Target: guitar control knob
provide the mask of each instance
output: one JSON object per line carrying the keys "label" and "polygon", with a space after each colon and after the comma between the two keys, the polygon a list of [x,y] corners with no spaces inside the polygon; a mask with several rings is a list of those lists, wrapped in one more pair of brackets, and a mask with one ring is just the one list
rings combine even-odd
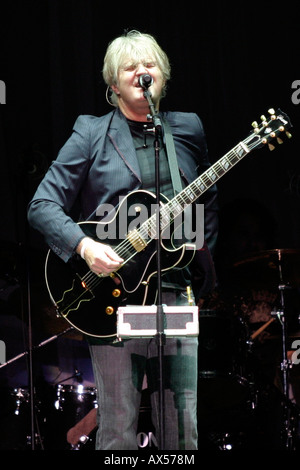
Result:
{"label": "guitar control knob", "polygon": [[110,315],[114,313],[114,308],[110,306],[107,306],[105,311],[107,315]]}
{"label": "guitar control knob", "polygon": [[115,289],[112,291],[112,295],[117,298],[118,297],[121,295],[121,290],[119,289]]}

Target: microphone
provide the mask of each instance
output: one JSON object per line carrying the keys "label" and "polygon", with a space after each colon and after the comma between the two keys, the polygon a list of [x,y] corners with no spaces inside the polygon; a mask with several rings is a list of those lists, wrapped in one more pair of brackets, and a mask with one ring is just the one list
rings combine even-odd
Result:
{"label": "microphone", "polygon": [[149,74],[144,74],[140,76],[138,80],[140,85],[143,89],[148,89],[153,83],[153,79],[151,75]]}

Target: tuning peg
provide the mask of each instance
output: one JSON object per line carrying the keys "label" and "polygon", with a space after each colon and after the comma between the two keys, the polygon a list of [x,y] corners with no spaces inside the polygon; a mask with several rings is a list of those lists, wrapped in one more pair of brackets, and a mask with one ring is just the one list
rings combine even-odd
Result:
{"label": "tuning peg", "polygon": [[270,151],[273,151],[275,148],[275,146],[269,143],[268,146]]}
{"label": "tuning peg", "polygon": [[285,132],[286,136],[289,138],[293,137],[292,136],[289,132]]}
{"label": "tuning peg", "polygon": [[268,111],[271,116],[271,120],[275,120],[276,119],[275,110],[272,108],[268,110]]}
{"label": "tuning peg", "polygon": [[256,133],[260,133],[258,132],[260,131],[258,123],[255,121],[253,122],[252,123],[252,127],[254,128],[254,132]]}
{"label": "tuning peg", "polygon": [[263,122],[266,121],[266,117],[263,115],[262,114],[261,119]]}
{"label": "tuning peg", "polygon": [[283,142],[278,136],[277,139],[276,139],[278,143],[278,144],[282,144]]}

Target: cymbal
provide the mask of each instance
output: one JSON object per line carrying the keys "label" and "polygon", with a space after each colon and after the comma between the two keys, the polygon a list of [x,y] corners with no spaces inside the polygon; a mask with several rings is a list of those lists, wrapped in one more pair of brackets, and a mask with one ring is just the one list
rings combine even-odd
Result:
{"label": "cymbal", "polygon": [[274,249],[254,253],[234,262],[233,267],[235,280],[248,285],[252,284],[254,286],[265,286],[271,288],[278,288],[279,285],[284,285],[290,287],[296,287],[300,285],[300,250],[294,249]]}

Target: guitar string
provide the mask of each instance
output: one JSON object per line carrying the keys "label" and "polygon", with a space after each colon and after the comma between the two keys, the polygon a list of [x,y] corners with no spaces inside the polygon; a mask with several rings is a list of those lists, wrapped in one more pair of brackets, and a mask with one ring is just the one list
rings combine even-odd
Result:
{"label": "guitar string", "polygon": [[[226,173],[248,153],[239,143],[223,157],[210,167],[204,174],[199,177],[182,191],[172,200],[160,208],[161,221],[165,216],[169,217],[172,212],[169,208],[177,210],[179,201],[180,209],[179,214],[184,210],[182,202],[189,204],[200,196],[221,177]],[[116,253],[121,257],[129,253],[130,255],[126,262],[139,252],[134,248],[134,244],[139,242],[142,237],[144,243],[150,234],[150,239],[148,243],[153,240],[153,229],[156,230],[156,214],[154,214],[135,231],[131,233],[131,240],[127,238],[115,248]],[[90,270],[82,279],[89,289],[94,289],[103,279]],[[248,146],[250,152],[261,141],[259,136],[252,133],[242,142]],[[251,145],[251,141],[256,135],[259,139]],[[241,155],[237,153],[237,148],[244,151]],[[200,188],[202,191],[198,194]]]}
{"label": "guitar string", "polygon": [[[260,131],[257,133],[251,133],[242,143],[248,145],[246,150],[240,143],[213,165],[202,175],[193,182],[184,190],[180,193],[168,204],[160,209],[160,216],[169,207],[179,207],[174,205],[174,199],[176,203],[181,200],[181,205],[180,210],[183,210],[182,202],[186,201],[190,204],[194,199],[202,194],[222,176],[247,154],[256,147],[257,147],[261,140]],[[149,228],[153,228],[151,220],[154,218],[156,226],[156,217],[152,217],[133,233],[135,238],[127,239],[118,246],[115,250],[121,249],[120,254],[125,253],[134,248],[134,242],[137,242],[141,239],[139,233],[143,233],[143,229],[147,228],[143,235],[149,235]],[[92,289],[98,285],[104,278],[100,278],[90,270],[83,278],[89,281],[92,277],[92,285],[88,288]],[[246,152],[241,155],[236,152],[239,147]],[[200,193],[198,196],[194,194],[194,191],[201,189]],[[262,124],[258,127],[267,127],[270,123],[266,124]],[[251,143],[252,137],[257,137],[258,139]],[[137,250],[133,252],[132,256],[139,252]],[[79,298],[83,296],[85,291],[79,296]],[[224,166],[224,162],[226,162],[226,167]],[[211,175],[213,176],[211,180]],[[192,193],[192,198],[190,193]]]}
{"label": "guitar string", "polygon": [[[239,154],[237,155],[235,150],[239,145],[229,152],[224,157],[209,168],[204,174],[199,177],[167,204],[161,207],[160,211],[161,219],[164,220],[172,214],[172,210],[169,210],[169,207],[176,211],[178,207],[178,201],[182,200],[185,204],[189,204],[195,199],[199,197],[195,192],[199,187],[199,180],[204,186],[204,190],[200,195],[212,185],[213,185],[218,176],[219,178],[221,169],[221,176],[227,172],[232,166],[240,160]],[[130,257],[127,261],[138,252],[134,248],[134,243],[137,243],[141,237],[144,242],[147,242],[145,240],[154,229],[156,234],[156,213],[140,226],[142,227],[131,233],[131,240],[126,239],[115,248],[116,253],[121,257],[122,257],[133,249],[134,249]],[[101,282],[103,278],[99,277],[95,272],[89,271],[82,279],[89,289],[93,289]],[[229,164],[228,168],[224,168],[219,162],[229,160],[228,164]],[[180,204],[180,211],[177,215],[183,210],[182,201]],[[185,197],[187,193],[192,193],[192,196]],[[236,159],[236,161],[231,162],[232,157]],[[211,177],[207,174],[209,173],[215,177]],[[151,242],[153,239],[153,234],[150,240]]]}
{"label": "guitar string", "polygon": [[[195,182],[190,185],[188,189],[192,191],[192,195],[194,196],[192,187],[193,188],[199,189],[199,181],[203,185],[204,183],[205,190],[208,189],[211,184],[214,184],[214,177],[211,181],[210,175],[213,174],[215,177],[215,172],[218,178],[222,176],[239,161],[252,149],[259,145],[255,142],[247,148],[251,149],[243,155],[239,155],[235,150],[239,146],[236,146],[234,150],[230,152],[212,166],[208,172],[197,178],[196,183]],[[228,159],[230,163],[229,167],[225,168],[220,162],[225,160]],[[185,194],[188,194],[183,192],[183,193],[178,195],[178,200],[182,199],[184,201]],[[230,157],[237,157],[236,161],[230,161]],[[193,198],[187,197],[187,202],[192,202]],[[132,249],[132,237],[128,247]],[[87,277],[91,274],[96,276],[95,273],[90,272],[85,276]],[[97,284],[103,280],[97,277]],[[170,201],[169,207],[174,206],[174,203]],[[138,235],[136,239],[137,241],[141,238]],[[248,139],[250,140],[254,137],[252,136]],[[200,195],[205,191],[201,191],[199,195]],[[118,246],[121,246],[125,243],[123,243]],[[79,298],[83,296],[82,293]],[[244,143],[247,141],[245,139]],[[134,254],[138,253],[136,251]],[[146,233],[148,234],[148,230]],[[149,229],[149,222],[148,227]]]}

